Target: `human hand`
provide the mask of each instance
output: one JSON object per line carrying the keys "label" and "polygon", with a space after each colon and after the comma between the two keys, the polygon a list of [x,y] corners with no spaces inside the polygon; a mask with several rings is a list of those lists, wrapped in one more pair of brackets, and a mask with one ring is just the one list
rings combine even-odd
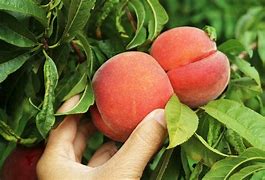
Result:
{"label": "human hand", "polygon": [[[38,163],[37,168],[37,175],[40,180],[58,180],[62,179],[81,180],[86,179],[107,180],[132,179],[130,180],[140,179],[144,169],[148,162],[160,147],[166,135],[166,127],[163,109],[157,109],[148,114],[140,124],[136,128],[128,139],[119,150],[117,148],[114,142],[109,142],[101,146],[92,157],[87,165],[80,164],[81,159],[86,146],[87,140],[91,134],[96,130],[92,123],[88,121],[84,122],[79,122],[80,116],[76,115],[67,116],[57,128],[51,131],[44,153]],[[65,112],[77,103],[79,99],[79,96],[75,96],[67,101],[66,101],[58,111],[61,112]]]}

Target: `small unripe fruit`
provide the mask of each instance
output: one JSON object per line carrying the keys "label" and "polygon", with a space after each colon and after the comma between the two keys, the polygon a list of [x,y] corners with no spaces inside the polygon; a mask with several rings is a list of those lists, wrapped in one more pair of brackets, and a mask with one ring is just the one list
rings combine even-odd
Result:
{"label": "small unripe fruit", "polygon": [[96,127],[107,136],[116,141],[125,141],[131,133],[144,117],[153,110],[159,108],[163,108],[173,93],[173,90],[167,75],[158,63],[148,54],[140,52],[126,52],[115,56],[110,59],[98,69],[93,78],[92,85],[95,95],[96,105],[90,110],[92,117],[92,119]]}

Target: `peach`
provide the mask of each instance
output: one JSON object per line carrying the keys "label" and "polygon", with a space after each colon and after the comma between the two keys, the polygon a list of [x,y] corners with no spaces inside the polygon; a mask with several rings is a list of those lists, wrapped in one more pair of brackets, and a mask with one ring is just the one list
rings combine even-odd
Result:
{"label": "peach", "polygon": [[90,110],[93,122],[98,129],[111,139],[122,142],[126,140],[131,133],[135,128],[148,113],[157,108],[163,108],[173,93],[173,89],[167,76],[167,75],[155,59],[154,59],[149,55],[145,53],[131,51],[133,52],[125,52],[117,55],[111,58],[98,69],[93,78],[92,85],[95,96],[96,106],[92,107]]}
{"label": "peach", "polygon": [[23,147],[19,147],[14,150],[8,157],[5,162],[3,167],[0,179],[7,180],[36,180],[38,179],[36,173],[36,167],[37,163],[41,156],[44,150],[44,149],[43,145],[39,147],[29,148]]}
{"label": "peach", "polygon": [[205,32],[197,28],[191,27],[179,27],[167,31],[158,36],[158,37],[154,42],[151,48],[151,55],[154,57],[167,73],[174,90],[180,101],[193,108],[203,105],[219,96],[224,90],[228,83],[230,75],[229,59],[222,53],[216,50],[216,46],[215,42],[211,40]]}

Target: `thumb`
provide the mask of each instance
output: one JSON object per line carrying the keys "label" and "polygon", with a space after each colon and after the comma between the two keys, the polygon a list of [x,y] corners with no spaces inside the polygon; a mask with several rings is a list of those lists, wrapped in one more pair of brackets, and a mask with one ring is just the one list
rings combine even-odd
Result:
{"label": "thumb", "polygon": [[147,115],[141,123],[136,128],[122,147],[113,157],[114,158],[110,159],[106,165],[110,163],[109,167],[114,167],[120,172],[122,172],[122,176],[126,174],[130,177],[134,177],[136,178],[141,177],[143,171],[148,162],[151,158],[157,151],[162,144],[164,140],[167,133],[166,128],[165,115],[163,109],[156,109]]}

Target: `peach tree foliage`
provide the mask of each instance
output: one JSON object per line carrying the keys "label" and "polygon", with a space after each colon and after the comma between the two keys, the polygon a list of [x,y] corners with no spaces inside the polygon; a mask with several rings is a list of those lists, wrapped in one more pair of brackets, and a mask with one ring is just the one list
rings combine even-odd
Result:
{"label": "peach tree foliage", "polygon": [[[258,179],[265,175],[265,91],[265,16],[264,1],[260,0],[239,2],[226,0],[218,1],[179,1],[167,0],[159,2],[158,0],[32,0],[0,0],[0,7],[0,154],[0,168],[6,158],[17,145],[34,146],[45,141],[50,130],[65,114],[87,113],[88,109],[94,102],[90,81],[98,67],[111,57],[121,52],[132,50],[148,52],[151,44],[158,35],[165,29],[178,26],[190,25],[202,28],[206,25],[214,27],[217,33],[218,50],[224,52],[229,58],[231,65],[231,79],[225,92],[216,100],[196,109],[192,109],[181,103],[176,96],[172,96],[166,106],[166,114],[169,136],[162,148],[150,162],[144,172],[143,179],[205,179]],[[56,109],[66,100],[76,94],[81,94],[81,99],[74,108],[63,114],[56,114]],[[83,159],[85,163],[94,151],[105,141],[102,134],[98,133],[91,138]]]}

